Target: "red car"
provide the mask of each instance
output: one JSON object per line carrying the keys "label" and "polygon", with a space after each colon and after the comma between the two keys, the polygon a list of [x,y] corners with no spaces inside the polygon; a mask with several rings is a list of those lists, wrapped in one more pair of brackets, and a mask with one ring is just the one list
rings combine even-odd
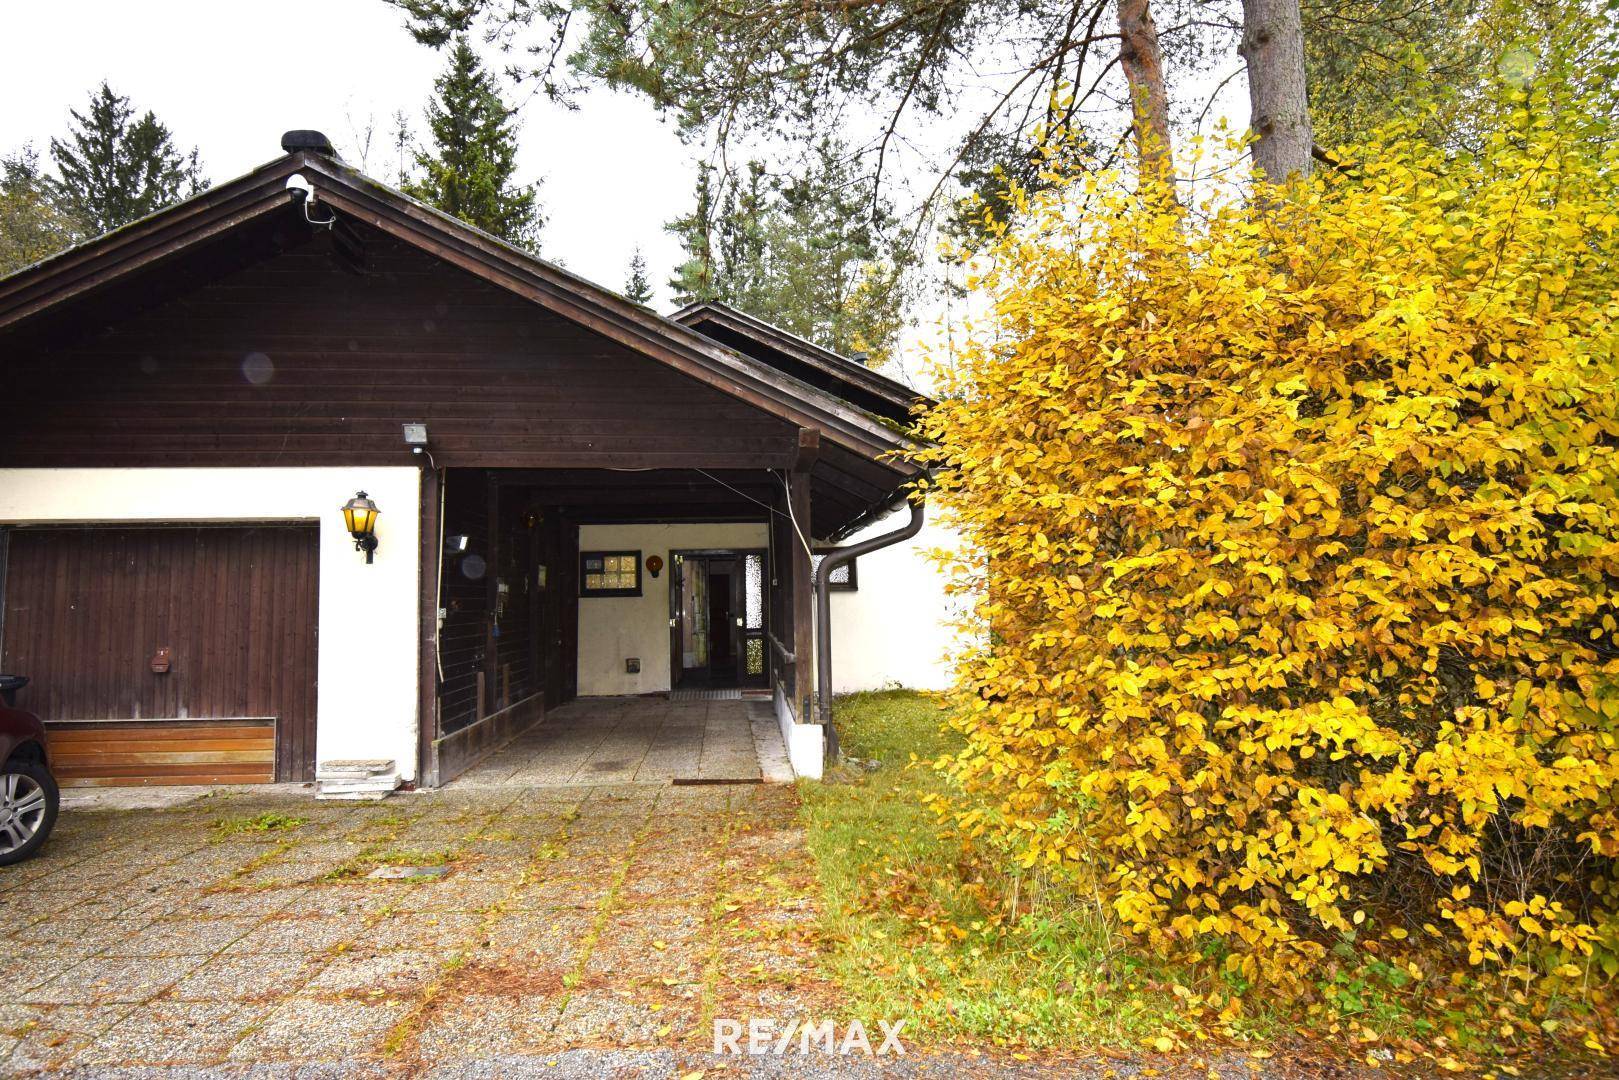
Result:
{"label": "red car", "polygon": [[56,821],[59,805],[59,789],[49,770],[44,726],[36,716],[15,707],[15,693],[27,685],[28,680],[22,676],[0,675],[0,867],[16,863],[33,856],[46,841]]}

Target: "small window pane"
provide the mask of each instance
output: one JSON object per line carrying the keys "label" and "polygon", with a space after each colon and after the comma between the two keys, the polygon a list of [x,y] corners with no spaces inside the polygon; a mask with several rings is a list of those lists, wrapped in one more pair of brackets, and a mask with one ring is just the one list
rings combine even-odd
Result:
{"label": "small window pane", "polygon": [[763,556],[758,554],[747,554],[745,558],[745,584],[746,628],[754,630],[762,629],[764,625],[764,601]]}
{"label": "small window pane", "polygon": [[[858,587],[858,579],[856,571],[858,560],[851,560],[835,568],[831,573],[828,579],[829,588],[834,591],[856,591]],[[826,556],[822,554],[812,555],[812,564],[817,570]]]}

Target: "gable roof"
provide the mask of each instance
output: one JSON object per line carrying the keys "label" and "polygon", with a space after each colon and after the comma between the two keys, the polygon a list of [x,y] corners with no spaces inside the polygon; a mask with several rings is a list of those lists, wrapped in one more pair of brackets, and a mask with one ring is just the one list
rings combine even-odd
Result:
{"label": "gable roof", "polygon": [[[615,293],[432,208],[324,154],[297,149],[250,172],[130,224],[0,278],[0,334],[27,325],[74,302],[97,295],[147,269],[160,266],[249,224],[293,211],[285,183],[296,172],[313,182],[320,202],[627,347],[805,429],[819,432],[823,446],[842,450],[877,469],[864,468],[865,500],[873,500],[872,485],[878,474],[900,482],[921,470],[892,456],[911,447],[912,441],[839,397],[722,344],[684,324],[649,311]],[[892,492],[898,485],[876,484]]]}
{"label": "gable roof", "polygon": [[695,329],[770,366],[836,396],[864,410],[897,423],[908,424],[917,406],[932,404],[931,399],[903,383],[887,377],[859,361],[820,346],[797,335],[719,301],[702,301],[686,306],[670,316],[672,320]]}

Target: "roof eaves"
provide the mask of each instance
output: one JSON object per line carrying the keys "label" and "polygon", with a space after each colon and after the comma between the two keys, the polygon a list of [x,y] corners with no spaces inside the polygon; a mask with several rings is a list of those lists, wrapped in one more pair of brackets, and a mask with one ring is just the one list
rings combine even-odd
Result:
{"label": "roof eaves", "polygon": [[[278,181],[304,164],[304,154],[286,154],[232,180],[215,185],[144,217],[63,250],[0,277],[0,330],[25,319],[61,301],[102,285],[153,260],[164,258],[271,210],[285,201]],[[90,276],[88,281],[64,280],[77,273]],[[50,291],[53,279],[68,291]]]}
{"label": "roof eaves", "polygon": [[797,351],[805,361],[830,367],[832,373],[900,405],[908,406],[918,401],[927,401],[927,396],[904,383],[876,371],[864,363],[826,348],[756,316],[719,301],[699,301],[687,305],[672,314],[670,318],[685,325],[697,324],[706,316],[754,338],[764,344],[790,352]]}
{"label": "roof eaves", "polygon": [[[917,445],[914,440],[821,389],[711,339],[695,329],[633,303],[606,288],[449,215],[348,166],[334,157],[298,150],[272,160],[259,167],[131,223],[53,255],[0,278],[0,328],[25,319],[63,299],[137,269],[152,258],[166,256],[285,202],[278,180],[305,170],[385,207],[392,202],[426,220],[422,223],[473,245],[484,259],[498,259],[508,272],[538,280],[542,292],[561,291],[573,302],[641,337],[659,340],[668,348],[778,404],[864,455],[906,452]],[[67,276],[79,268],[93,280],[63,295],[44,288],[52,277]],[[243,203],[219,222],[204,212],[234,205]],[[7,299],[35,291],[8,309]],[[185,227],[193,214],[198,222]]]}

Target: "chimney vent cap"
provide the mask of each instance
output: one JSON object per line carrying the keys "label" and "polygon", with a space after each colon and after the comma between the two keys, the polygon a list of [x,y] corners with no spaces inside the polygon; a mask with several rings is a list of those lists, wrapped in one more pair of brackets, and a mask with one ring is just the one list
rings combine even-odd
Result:
{"label": "chimney vent cap", "polygon": [[335,150],[327,136],[320,131],[309,129],[288,130],[281,138],[281,147],[284,152],[291,153],[299,151],[308,151],[335,157]]}

